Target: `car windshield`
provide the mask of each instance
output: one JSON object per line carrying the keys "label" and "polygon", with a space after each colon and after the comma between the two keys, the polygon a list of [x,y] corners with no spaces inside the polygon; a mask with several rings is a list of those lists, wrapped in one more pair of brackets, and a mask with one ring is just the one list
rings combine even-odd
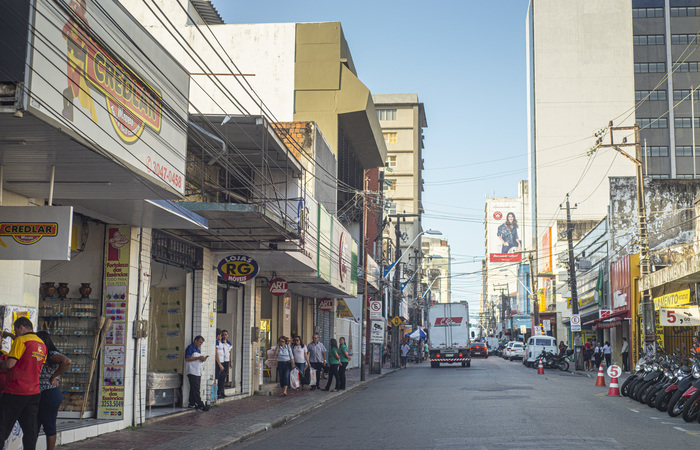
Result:
{"label": "car windshield", "polygon": [[512,346],[515,348],[522,348],[523,346],[523,344],[519,343],[517,343]]}

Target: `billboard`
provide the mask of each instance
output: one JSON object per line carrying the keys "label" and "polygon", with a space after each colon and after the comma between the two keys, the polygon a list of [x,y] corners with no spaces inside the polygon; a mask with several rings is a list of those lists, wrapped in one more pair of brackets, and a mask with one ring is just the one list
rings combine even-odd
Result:
{"label": "billboard", "polygon": [[490,263],[507,263],[520,262],[522,259],[522,239],[521,234],[522,226],[519,221],[522,215],[522,208],[520,199],[489,199],[487,202],[487,243]]}

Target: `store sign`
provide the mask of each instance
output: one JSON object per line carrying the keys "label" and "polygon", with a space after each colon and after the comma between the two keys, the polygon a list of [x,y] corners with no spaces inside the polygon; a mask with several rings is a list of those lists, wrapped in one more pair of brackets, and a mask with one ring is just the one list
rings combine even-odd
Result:
{"label": "store sign", "polygon": [[276,278],[271,280],[269,286],[270,293],[275,296],[282,296],[286,294],[288,290],[288,283],[284,279],[280,278]]}
{"label": "store sign", "polygon": [[345,300],[341,299],[338,299],[338,301],[336,309],[336,313],[338,318],[354,318],[354,315],[352,313]]}
{"label": "store sign", "polygon": [[347,237],[344,231],[340,235],[338,254],[339,273],[341,284],[345,281],[347,275],[348,269],[348,265],[346,259],[348,256],[347,241]]}
{"label": "store sign", "polygon": [[613,312],[612,310],[602,309],[600,309],[599,312],[599,318],[602,319],[606,319],[610,318]]}
{"label": "store sign", "polygon": [[696,306],[691,306],[686,308],[660,308],[659,316],[660,326],[696,326],[700,325],[700,309]]}
{"label": "store sign", "polygon": [[217,269],[220,277],[229,282],[238,282],[240,283],[248,281],[256,276],[259,271],[258,263],[253,259],[244,255],[231,255],[222,259],[218,265]]}
{"label": "store sign", "polygon": [[680,291],[653,298],[655,310],[659,310],[661,308],[673,307],[681,305],[689,304],[690,300],[690,291],[689,289]]}
{"label": "store sign", "polygon": [[18,207],[2,206],[0,210],[0,260],[70,260],[70,249],[73,213],[72,207]]}
{"label": "store sign", "polygon": [[[35,4],[33,30],[42,30],[42,39],[32,36],[31,65],[28,110],[45,121],[60,125],[62,130],[103,151],[108,152],[129,165],[130,169],[156,179],[176,192],[183,194],[187,139],[187,130],[178,125],[187,119],[187,96],[190,74],[170,55],[117,3],[92,0],[60,2],[62,7],[57,8],[55,2],[39,0]],[[145,53],[127,51],[137,41]],[[168,106],[168,114],[163,114],[164,103]]]}
{"label": "store sign", "polygon": [[319,310],[326,312],[330,312],[332,310],[333,306],[333,299],[325,298],[318,300],[318,306]]}
{"label": "store sign", "polygon": [[[105,357],[101,370],[98,413],[98,418],[122,418],[124,413],[124,396],[125,358],[117,358],[116,355],[126,355],[126,344],[129,290],[131,228],[127,226],[108,226],[105,253],[104,307],[105,317],[112,321],[112,325],[104,333],[104,342],[103,353]],[[108,358],[107,354],[115,357]]]}

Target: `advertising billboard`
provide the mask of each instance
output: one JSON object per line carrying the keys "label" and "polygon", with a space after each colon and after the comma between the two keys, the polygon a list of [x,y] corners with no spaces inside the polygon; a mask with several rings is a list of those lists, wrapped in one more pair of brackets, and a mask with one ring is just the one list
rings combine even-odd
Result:
{"label": "advertising billboard", "polygon": [[521,235],[522,225],[519,221],[522,215],[522,209],[520,200],[516,199],[490,199],[487,203],[487,241],[489,257],[489,262],[494,263],[507,263],[520,262],[522,259],[522,239]]}

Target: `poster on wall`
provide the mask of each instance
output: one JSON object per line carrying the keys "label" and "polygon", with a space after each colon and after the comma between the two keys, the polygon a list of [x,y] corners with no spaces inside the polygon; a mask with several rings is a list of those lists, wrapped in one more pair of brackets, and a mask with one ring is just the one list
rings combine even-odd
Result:
{"label": "poster on wall", "polygon": [[507,262],[509,263],[522,261],[522,241],[522,226],[520,222],[522,211],[520,200],[515,199],[495,199],[488,202],[487,211],[487,237],[489,257],[489,262],[496,263]]}
{"label": "poster on wall", "polygon": [[131,230],[129,226],[108,226],[105,252],[104,313],[105,317],[112,320],[112,327],[106,331],[103,351],[103,362],[100,379],[101,387],[99,391],[100,399],[98,407],[98,418],[119,418],[123,417],[125,359],[122,355],[126,355],[126,342],[128,307],[128,296],[130,261],[130,242]]}

